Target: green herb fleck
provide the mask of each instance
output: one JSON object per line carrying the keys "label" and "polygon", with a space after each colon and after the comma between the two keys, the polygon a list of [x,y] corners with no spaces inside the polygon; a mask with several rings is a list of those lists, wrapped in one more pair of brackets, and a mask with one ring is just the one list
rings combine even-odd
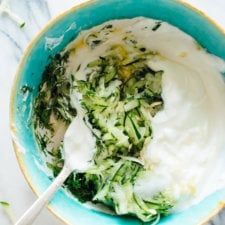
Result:
{"label": "green herb fleck", "polygon": [[9,207],[11,205],[9,203],[4,201],[0,201],[0,205],[2,205],[4,207]]}
{"label": "green herb fleck", "polygon": [[161,21],[157,21],[155,24],[155,25],[152,29],[152,31],[155,31],[159,29],[159,28],[162,24],[162,22]]}
{"label": "green herb fleck", "polygon": [[28,85],[24,85],[21,87],[21,91],[24,95],[25,94],[28,92],[32,92],[33,89],[29,86]]}

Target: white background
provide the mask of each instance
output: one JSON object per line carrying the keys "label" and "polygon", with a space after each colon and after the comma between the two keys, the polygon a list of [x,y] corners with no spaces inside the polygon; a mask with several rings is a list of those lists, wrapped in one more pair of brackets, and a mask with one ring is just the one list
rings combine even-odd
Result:
{"label": "white background", "polygon": [[[9,111],[9,99],[12,82],[19,60],[25,48],[29,42],[35,35],[45,24],[49,19],[68,8],[84,0],[11,0],[10,4],[14,12],[15,12],[27,21],[24,29],[19,29],[6,15],[0,15],[0,104],[0,185],[0,201],[6,201],[10,203],[14,217],[17,218],[27,209],[36,198],[30,189],[23,176],[19,168],[12,148],[9,127],[9,121],[8,117]],[[205,12],[225,28],[225,0],[185,0]],[[53,215],[46,210],[43,211],[34,224],[37,225],[61,225],[62,223],[56,219]],[[10,223],[4,212],[0,207],[0,225],[9,225]],[[220,225],[225,224],[225,216],[223,215],[219,217],[215,218],[213,224]]]}

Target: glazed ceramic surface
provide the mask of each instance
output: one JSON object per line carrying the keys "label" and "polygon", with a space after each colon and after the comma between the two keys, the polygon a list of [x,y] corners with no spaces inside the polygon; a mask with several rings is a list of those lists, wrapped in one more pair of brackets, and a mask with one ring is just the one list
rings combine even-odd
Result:
{"label": "glazed ceramic surface", "polygon": [[[120,0],[91,0],[84,4],[71,9],[51,22],[37,37],[30,45],[23,58],[19,68],[12,93],[11,110],[11,125],[16,153],[21,167],[29,183],[36,193],[40,194],[48,187],[51,181],[42,169],[43,162],[38,149],[31,126],[32,106],[33,101],[38,92],[38,87],[42,79],[42,73],[45,67],[50,62],[49,58],[61,50],[73,39],[77,36],[80,31],[102,23],[108,20],[114,19],[131,18],[141,16],[167,21],[194,37],[198,42],[210,52],[224,59],[225,61],[225,34],[202,14],[185,4],[175,0],[128,0],[124,1]],[[107,224],[108,225],[140,225],[141,222],[131,217],[122,217],[105,214],[83,206],[61,188],[49,205],[52,211],[68,224],[97,225]],[[210,196],[199,204],[190,208],[183,212],[171,215],[162,219],[159,225],[196,225],[208,220],[209,217],[222,208],[225,201],[225,188]],[[25,85],[32,87],[32,91],[25,97],[20,89]]]}

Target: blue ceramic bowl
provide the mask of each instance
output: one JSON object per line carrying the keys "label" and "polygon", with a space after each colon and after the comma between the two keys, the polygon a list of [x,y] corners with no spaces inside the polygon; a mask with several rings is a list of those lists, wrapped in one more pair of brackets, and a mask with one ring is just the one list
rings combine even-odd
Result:
{"label": "blue ceramic bowl", "polygon": [[[14,143],[15,150],[19,163],[26,178],[31,187],[38,195],[44,191],[49,185],[51,181],[41,168],[40,165],[44,163],[41,159],[31,126],[31,112],[33,101],[38,91],[38,86],[42,79],[42,73],[49,62],[49,57],[62,50],[71,40],[75,38],[80,31],[102,23],[108,20],[114,19],[131,18],[139,16],[143,16],[166,21],[178,27],[195,38],[196,40],[210,52],[224,59],[225,61],[225,33],[214,23],[202,13],[190,6],[182,2],[175,0],[91,0],[67,11],[50,22],[39,34],[32,42],[27,49],[20,64],[13,87],[11,103],[11,127]],[[140,221],[130,217],[124,217],[109,215],[89,209],[83,206],[61,189],[57,193],[49,205],[50,210],[60,218],[67,224],[94,225],[141,225]],[[225,203],[225,188],[215,193],[197,205],[183,212],[171,215],[161,220],[160,225],[191,225],[202,224],[224,207]],[[32,87],[32,90],[25,99],[21,89],[25,85]],[[56,41],[61,39],[61,43]]]}

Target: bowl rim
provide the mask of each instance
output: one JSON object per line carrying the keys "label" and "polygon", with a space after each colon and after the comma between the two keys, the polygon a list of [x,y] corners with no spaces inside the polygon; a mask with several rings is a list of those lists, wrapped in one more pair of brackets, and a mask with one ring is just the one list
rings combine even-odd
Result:
{"label": "bowl rim", "polygon": [[[41,37],[48,29],[56,24],[56,23],[69,14],[78,10],[86,6],[98,1],[99,0],[86,0],[83,2],[79,3],[60,13],[59,13],[54,17],[49,20],[38,32],[27,45],[22,55],[15,74],[13,80],[11,88],[9,108],[9,124],[12,141],[13,148],[21,171],[26,181],[33,192],[38,198],[42,194],[37,191],[34,183],[32,183],[27,167],[25,165],[22,152],[19,145],[16,140],[17,138],[17,134],[16,129],[14,125],[14,103],[16,95],[17,85],[22,73],[21,73],[24,66],[27,58],[35,45]],[[220,31],[225,37],[225,28],[209,16],[204,12],[198,8],[189,3],[184,0],[173,0],[176,2],[195,12],[201,16]],[[225,201],[219,202],[218,206],[208,215],[199,223],[196,225],[204,225],[207,223],[223,209],[225,208]],[[65,225],[72,225],[64,218],[56,213],[51,205],[47,205],[48,210],[58,219]]]}

